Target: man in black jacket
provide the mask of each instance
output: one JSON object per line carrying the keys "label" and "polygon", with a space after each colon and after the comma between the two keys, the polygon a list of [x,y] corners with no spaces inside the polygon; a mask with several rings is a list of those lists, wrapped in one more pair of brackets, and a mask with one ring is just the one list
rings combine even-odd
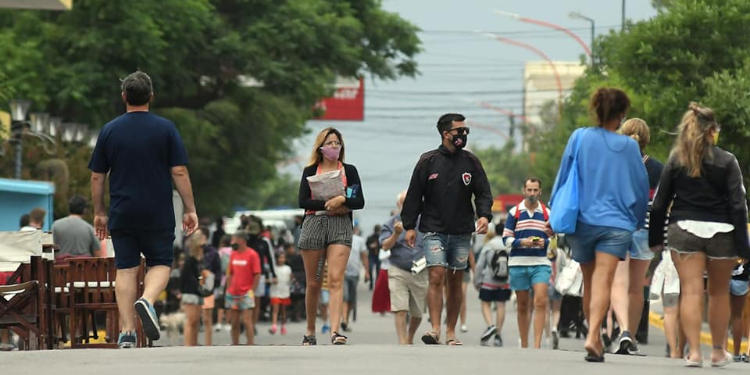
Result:
{"label": "man in black jacket", "polygon": [[[441,146],[422,155],[414,170],[401,215],[408,245],[415,246],[417,217],[421,214],[420,230],[424,235],[423,243],[429,274],[428,303],[432,329],[421,337],[425,344],[439,344],[444,282],[447,283],[447,298],[446,345],[461,345],[455,336],[455,328],[462,298],[461,285],[469,254],[471,234],[475,231],[480,234],[486,233],[488,223],[491,219],[492,197],[488,180],[480,162],[472,153],[464,150],[469,132],[463,115],[450,113],[439,117],[437,128],[442,140]],[[478,220],[474,223],[475,213],[471,200],[473,194]]]}

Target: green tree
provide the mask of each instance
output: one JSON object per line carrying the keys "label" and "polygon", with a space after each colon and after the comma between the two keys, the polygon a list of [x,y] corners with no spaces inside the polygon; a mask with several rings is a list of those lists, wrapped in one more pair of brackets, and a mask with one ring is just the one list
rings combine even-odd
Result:
{"label": "green tree", "polygon": [[[384,11],[379,0],[160,0],[107,1],[77,0],[72,11],[59,13],[35,11],[0,11],[0,53],[8,57],[0,66],[0,77],[7,77],[1,91],[34,100],[34,110],[50,112],[72,121],[85,123],[95,130],[124,110],[119,94],[118,79],[137,69],[149,72],[156,90],[152,110],[173,120],[185,139],[200,215],[226,213],[234,205],[259,206],[293,200],[292,190],[285,188],[268,193],[270,187],[287,187],[289,181],[276,173],[276,164],[290,156],[292,141],[304,132],[304,122],[313,115],[313,107],[317,100],[332,93],[335,77],[370,75],[381,80],[417,74],[414,57],[420,48],[416,27],[395,14]],[[2,159],[0,169],[3,175],[10,175],[11,160]],[[34,171],[29,168],[24,174],[31,178]],[[276,197],[283,192],[288,198]]]}
{"label": "green tree", "polygon": [[565,102],[560,125],[546,134],[544,150],[539,164],[543,171],[542,175],[553,177],[568,137],[575,128],[593,123],[587,117],[588,98],[597,88],[603,86],[620,87],[631,97],[632,107],[627,117],[641,117],[650,125],[652,138],[648,153],[662,160],[666,159],[673,142],[676,128],[689,103],[695,101],[713,108],[723,129],[719,145],[737,155],[744,173],[746,185],[750,182],[750,150],[746,146],[750,141],[750,110],[748,110],[750,85],[747,75],[750,71],[750,35],[738,31],[750,27],[750,2],[739,0],[672,0],[664,3],[660,13],[652,19],[633,24],[625,33],[611,33],[598,39],[595,47],[599,52],[601,63],[596,70],[589,70],[577,82],[573,91]]}

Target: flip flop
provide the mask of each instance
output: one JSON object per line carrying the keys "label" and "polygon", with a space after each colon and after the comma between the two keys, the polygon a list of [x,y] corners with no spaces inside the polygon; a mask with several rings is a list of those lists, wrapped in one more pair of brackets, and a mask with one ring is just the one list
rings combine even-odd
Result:
{"label": "flip flop", "polygon": [[685,366],[687,367],[698,368],[703,367],[703,363],[702,359],[700,360],[690,360],[689,355],[685,357]]}
{"label": "flip flop", "polygon": [[424,344],[429,345],[434,345],[439,344],[439,337],[436,332],[431,331],[427,331],[429,332],[425,332],[421,338]]}
{"label": "flip flop", "polygon": [[450,339],[446,341],[446,345],[451,346],[462,346],[463,344],[462,342],[456,339]]}
{"label": "flip flop", "polygon": [[725,355],[723,359],[715,362],[713,360],[711,363],[711,367],[718,368],[724,367],[732,363],[733,359],[732,355],[730,353],[726,352],[725,351]]}
{"label": "flip flop", "polygon": [[604,355],[603,350],[601,354],[596,352],[592,349],[586,348],[587,354],[584,358],[585,361],[590,362],[597,363],[601,363],[605,361],[604,359]]}

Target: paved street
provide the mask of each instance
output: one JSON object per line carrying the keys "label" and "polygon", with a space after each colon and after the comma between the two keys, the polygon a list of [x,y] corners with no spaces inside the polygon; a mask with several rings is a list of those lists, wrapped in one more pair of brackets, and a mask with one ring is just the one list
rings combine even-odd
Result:
{"label": "paved street", "polygon": [[[684,370],[682,362],[664,358],[664,336],[659,329],[651,326],[650,345],[640,346],[646,357],[607,355],[605,364],[590,364],[583,361],[582,340],[566,339],[561,340],[561,350],[519,350],[514,308],[510,307],[503,333],[505,348],[479,347],[478,337],[484,327],[479,310],[477,292],[469,290],[468,318],[469,332],[461,335],[465,347],[425,346],[420,343],[410,347],[397,347],[391,316],[380,316],[369,311],[370,293],[362,283],[360,289],[359,318],[349,335],[351,344],[344,347],[332,347],[322,339],[325,335],[318,334],[321,343],[316,347],[299,347],[303,328],[303,323],[289,324],[289,334],[270,336],[267,323],[260,324],[256,347],[230,347],[228,332],[216,332],[214,347],[163,347],[139,350],[61,350],[46,352],[20,352],[0,353],[3,374],[36,374],[53,370],[59,374],[177,374],[209,371],[216,374],[245,369],[250,372],[261,371],[265,374],[288,374],[303,370],[306,374],[357,373],[421,373],[427,369],[442,374],[450,373],[465,374],[488,372],[539,374],[554,372],[560,374],[578,373],[587,374],[599,373],[604,367],[608,374],[665,374]],[[732,364],[724,371],[737,372],[750,369],[748,364]],[[169,341],[165,332],[157,345],[168,345]],[[420,328],[420,332],[428,328],[426,322]]]}

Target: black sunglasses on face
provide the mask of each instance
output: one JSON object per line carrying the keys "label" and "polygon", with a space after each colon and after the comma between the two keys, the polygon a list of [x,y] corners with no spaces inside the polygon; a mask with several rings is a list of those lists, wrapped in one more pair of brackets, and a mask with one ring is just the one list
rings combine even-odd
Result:
{"label": "black sunglasses on face", "polygon": [[455,128],[448,131],[451,132],[455,131],[457,135],[463,134],[467,135],[470,133],[470,129],[467,127],[457,127],[459,128]]}

